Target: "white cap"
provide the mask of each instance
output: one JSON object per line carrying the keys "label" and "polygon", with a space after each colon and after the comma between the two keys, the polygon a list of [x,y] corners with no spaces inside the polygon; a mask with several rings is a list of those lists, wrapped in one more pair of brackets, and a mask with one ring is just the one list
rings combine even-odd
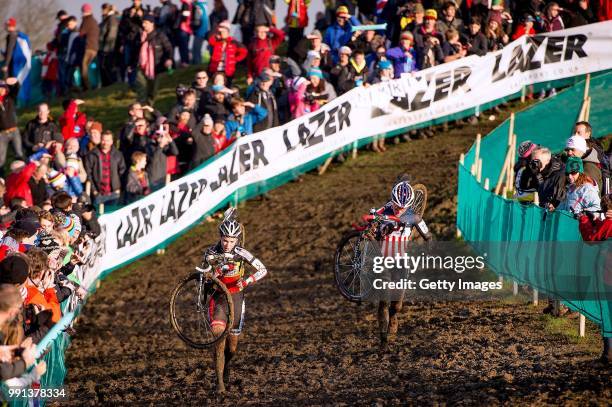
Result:
{"label": "white cap", "polygon": [[588,148],[587,147],[586,141],[584,138],[575,135],[571,137],[568,140],[566,144],[566,148],[575,149],[582,152],[586,152]]}
{"label": "white cap", "polygon": [[207,112],[202,119],[204,125],[213,125],[214,123],[212,118]]}

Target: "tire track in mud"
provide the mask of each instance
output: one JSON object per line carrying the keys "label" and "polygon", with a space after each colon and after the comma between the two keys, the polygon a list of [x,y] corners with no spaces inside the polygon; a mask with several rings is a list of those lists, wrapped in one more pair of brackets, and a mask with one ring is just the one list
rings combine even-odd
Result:
{"label": "tire track in mud", "polygon": [[610,371],[592,362],[596,355],[544,331],[539,309],[526,304],[510,304],[502,302],[413,304],[407,303],[400,316],[400,327],[389,354],[379,357],[374,306],[350,304],[335,291],[331,263],[336,243],[363,212],[386,201],[391,184],[399,173],[406,172],[427,186],[430,197],[425,219],[438,240],[453,239],[456,201],[456,165],[459,154],[469,148],[477,131],[486,134],[494,123],[488,122],[479,129],[454,130],[427,140],[417,140],[390,147],[386,154],[360,153],[360,158],[332,168],[323,176],[305,175],[302,182],[291,183],[270,193],[270,201],[252,200],[239,210],[240,220],[247,226],[247,247],[269,267],[269,275],[246,293],[247,309],[245,326],[227,395],[221,398],[214,395],[214,374],[209,353],[186,347],[173,332],[166,313],[172,288],[199,260],[201,250],[217,238],[215,224],[202,224],[171,245],[164,256],[150,256],[105,281],[88,303],[76,328],[78,333],[67,353],[67,385],[72,405],[129,403],[182,405],[235,404],[297,405],[302,404],[470,404],[605,404],[611,400]]}

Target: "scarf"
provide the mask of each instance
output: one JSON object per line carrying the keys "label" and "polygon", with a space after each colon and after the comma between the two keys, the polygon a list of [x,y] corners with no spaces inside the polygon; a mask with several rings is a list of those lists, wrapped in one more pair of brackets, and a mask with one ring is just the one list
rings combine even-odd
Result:
{"label": "scarf", "polygon": [[154,49],[151,45],[150,41],[147,38],[147,33],[143,31],[141,34],[140,64],[140,68],[141,68],[146,78],[151,80],[155,78],[155,66]]}
{"label": "scarf", "polygon": [[351,64],[356,71],[357,73],[361,73],[364,69],[366,65],[366,62],[364,61],[359,65],[358,66],[353,58],[351,58],[350,61]]}

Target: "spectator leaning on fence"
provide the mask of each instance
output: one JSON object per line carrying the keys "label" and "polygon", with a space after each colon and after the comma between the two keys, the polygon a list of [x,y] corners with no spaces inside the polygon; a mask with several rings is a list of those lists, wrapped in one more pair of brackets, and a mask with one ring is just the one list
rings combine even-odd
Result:
{"label": "spectator leaning on fence", "polygon": [[599,193],[596,182],[592,178],[585,174],[583,160],[579,157],[570,156],[567,161],[565,170],[567,177],[567,189],[566,196],[557,209],[573,212],[577,214],[588,211],[592,212],[600,210],[600,200]]}
{"label": "spectator leaning on fence", "polygon": [[602,174],[596,150],[587,148],[586,140],[582,137],[575,135],[568,139],[566,144],[565,151],[569,157],[576,157],[581,158],[581,165],[584,169],[584,173],[588,176],[595,182],[597,187],[601,190],[602,184]]}

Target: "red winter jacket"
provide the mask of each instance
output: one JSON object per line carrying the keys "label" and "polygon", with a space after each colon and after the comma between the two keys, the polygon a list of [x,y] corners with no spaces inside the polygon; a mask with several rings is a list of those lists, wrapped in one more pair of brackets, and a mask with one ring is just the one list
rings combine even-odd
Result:
{"label": "red winter jacket", "polygon": [[231,37],[229,37],[224,41],[217,38],[215,34],[212,34],[209,38],[209,44],[213,49],[208,70],[211,75],[217,72],[219,64],[224,60],[224,54],[226,54],[225,61],[225,66],[223,70],[228,77],[233,77],[236,70],[236,63],[245,59],[248,53],[247,49]]}
{"label": "red winter jacket", "polygon": [[75,137],[80,138],[85,134],[85,128],[87,119],[85,114],[77,111],[78,107],[75,101],[73,99],[69,104],[65,112],[59,117],[59,122],[64,140]]}
{"label": "red winter jacket", "polygon": [[28,206],[32,206],[33,202],[31,190],[28,183],[37,167],[35,163],[28,163],[19,173],[11,173],[6,180],[6,191],[4,195],[4,202],[8,205],[13,198],[19,197],[25,199]]}
{"label": "red winter jacket", "polygon": [[248,72],[247,76],[251,78],[258,76],[264,68],[268,67],[270,58],[275,52],[277,47],[283,42],[285,35],[283,31],[275,27],[270,27],[271,37],[262,40],[258,38],[254,38],[248,46],[248,51],[249,53],[247,62],[248,68]]}
{"label": "red winter jacket", "polygon": [[512,36],[512,40],[516,40],[524,35],[532,36],[536,34],[534,27],[530,28],[529,32],[526,32],[526,28],[524,24],[519,24],[516,28],[515,32]]}
{"label": "red winter jacket", "polygon": [[220,134],[213,131],[211,135],[212,136],[215,152],[216,153],[218,153],[223,150],[230,145],[235,141],[235,137],[231,137],[229,140],[226,136],[225,133],[220,133]]}
{"label": "red winter jacket", "polygon": [[288,27],[293,28],[304,28],[308,26],[308,18],[307,7],[311,0],[285,0],[288,2],[287,15],[285,21]]}
{"label": "red winter jacket", "polygon": [[597,17],[598,17],[599,21],[607,21],[611,19],[612,19],[612,1],[608,0],[599,0],[597,1],[598,5],[597,10],[598,10]]}
{"label": "red winter jacket", "polygon": [[592,222],[586,215],[582,215],[579,219],[579,229],[584,241],[604,241],[608,239],[612,239],[612,219],[596,219]]}

